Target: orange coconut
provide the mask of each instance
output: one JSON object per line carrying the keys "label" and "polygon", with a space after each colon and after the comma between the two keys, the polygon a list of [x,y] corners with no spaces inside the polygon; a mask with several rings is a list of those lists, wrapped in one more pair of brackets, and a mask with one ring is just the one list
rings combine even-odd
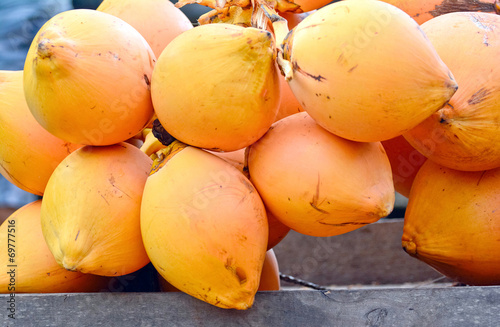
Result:
{"label": "orange coconut", "polygon": [[[267,219],[269,228],[267,250],[271,249],[282,241],[290,231],[290,227],[287,226],[280,221],[270,212],[266,210]],[[206,151],[215,155],[232,165],[240,171],[245,174],[247,174],[247,169],[246,171],[245,164],[246,148],[244,149],[238,150],[230,152],[219,152],[206,150]]]}
{"label": "orange coconut", "polygon": [[268,239],[268,226],[265,208],[259,195],[248,179],[235,167],[218,157],[200,149],[175,142],[160,151],[144,190],[141,213],[141,227],[145,248],[152,263],[165,280],[179,290],[208,303],[222,308],[247,309],[252,306],[258,287]]}
{"label": "orange coconut", "polygon": [[390,163],[380,142],[364,143],[350,141],[339,137],[322,128],[304,111],[287,117],[275,123],[263,137],[249,147],[247,163],[251,181],[259,192],[268,210],[284,224],[298,232],[313,236],[333,236],[351,231],[376,221],[390,213],[394,207],[395,196]]}
{"label": "orange coconut", "polygon": [[471,285],[500,285],[500,168],[485,171],[469,172],[450,169],[427,160],[420,169],[413,183],[405,215],[402,242],[404,250],[412,256],[426,263],[452,280]]}
{"label": "orange coconut", "polygon": [[18,187],[28,192],[38,195],[42,195],[48,180],[57,165],[70,153],[81,146],[64,141],[51,134],[40,125],[35,119],[27,106],[23,90],[23,71],[0,71],[0,145],[0,173],[9,181]]}
{"label": "orange coconut", "polygon": [[354,141],[380,141],[395,137],[417,125],[443,106],[456,91],[457,85],[450,71],[440,58],[416,22],[395,6],[377,0],[348,0],[329,4],[307,17],[288,33],[283,44],[283,60],[278,61],[285,72],[292,90],[301,105],[322,127],[335,134]]}
{"label": "orange coconut", "polygon": [[155,61],[155,55],[142,35],[126,22],[112,15],[93,10],[77,9],[63,12],[53,17],[41,27],[31,44],[24,67],[24,89],[27,103],[36,120],[51,133],[68,142],[90,145],[108,145],[125,141],[140,132],[149,122],[153,114],[150,90],[151,75]]}
{"label": "orange coconut", "polygon": [[[286,3],[290,2],[294,4],[299,6],[299,8],[295,11],[299,13],[302,12],[306,12],[318,9],[324,6],[329,4],[332,0],[284,0],[278,0],[277,3],[283,2]],[[288,4],[284,7],[288,7],[289,5]]]}
{"label": "orange coconut", "polygon": [[220,23],[199,26],[183,33],[169,43],[160,56],[154,70],[152,80],[152,97],[156,115],[167,132],[180,141],[187,144],[217,151],[234,151],[250,145],[263,135],[274,121],[277,113],[280,99],[280,91],[277,67],[274,60],[273,36],[267,31],[255,28]]}
{"label": "orange coconut", "polygon": [[245,148],[237,150],[228,152],[213,151],[207,150],[206,151],[208,152],[215,155],[229,163],[243,173],[244,173],[245,159],[245,154],[246,148]]}
{"label": "orange coconut", "polygon": [[133,145],[124,142],[114,145],[98,147],[86,146],[77,150],[64,159],[58,166],[50,178],[42,202],[41,217],[43,233],[47,243],[56,260],[60,265],[69,270],[106,276],[119,276],[134,272],[146,265],[149,261],[142,240],[140,229],[140,214],[142,194],[152,163],[150,158]]}
{"label": "orange coconut", "polygon": [[158,57],[169,42],[178,35],[187,30],[192,28],[193,26],[188,17],[169,0],[148,0],[144,1],[124,0],[103,0],[97,9],[97,11],[108,13],[120,18],[132,26],[143,35],[151,47],[156,57]]}
{"label": "orange coconut", "polygon": [[311,11],[299,13],[289,12],[282,12],[278,14],[285,19],[286,19],[288,27],[291,30],[293,28],[305,18],[316,11],[317,10],[311,10]]}
{"label": "orange coconut", "polygon": [[304,111],[304,110],[291,90],[290,86],[286,80],[283,75],[280,75],[280,79],[279,77],[281,91],[280,94],[280,103],[277,115],[274,121],[277,121],[283,118],[296,113]]}
{"label": "orange coconut", "polygon": [[267,248],[269,250],[273,248],[283,240],[288,234],[291,228],[284,224],[278,219],[268,210],[266,211],[267,215],[269,228],[269,232]]}
{"label": "orange coconut", "polygon": [[410,193],[412,183],[419,169],[427,159],[427,158],[408,143],[408,141],[401,135],[394,138],[387,140],[381,142],[388,156],[391,166],[395,190],[402,195],[408,198]]}
{"label": "orange coconut", "polygon": [[422,28],[443,60],[452,70],[460,86],[458,90],[446,106],[436,112],[416,127],[404,134],[409,143],[428,158],[442,165],[459,170],[476,171],[495,168],[500,166],[500,104],[500,67],[495,63],[500,53],[500,16],[488,13],[462,13],[458,12],[440,16],[422,24]]}
{"label": "orange coconut", "polygon": [[56,293],[79,292],[93,292],[107,289],[110,279],[104,277],[66,270],[57,263],[45,242],[41,227],[40,215],[41,209],[41,200],[27,204],[17,210],[0,225],[0,240],[3,245],[0,255],[0,261],[6,271],[0,275],[0,293]]}
{"label": "orange coconut", "polygon": [[266,255],[263,267],[258,291],[280,291],[280,281],[279,266],[277,258],[273,250],[271,249],[266,252]]}

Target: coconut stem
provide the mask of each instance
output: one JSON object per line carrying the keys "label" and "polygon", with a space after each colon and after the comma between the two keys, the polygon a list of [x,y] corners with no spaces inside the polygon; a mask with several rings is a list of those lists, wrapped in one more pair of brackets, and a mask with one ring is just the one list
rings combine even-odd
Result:
{"label": "coconut stem", "polygon": [[159,150],[151,156],[153,163],[151,168],[150,175],[155,173],[168,162],[168,160],[174,156],[174,155],[189,146],[184,143],[174,139],[174,141],[170,144],[164,148]]}
{"label": "coconut stem", "polygon": [[161,143],[166,146],[170,145],[172,142],[176,140],[173,136],[168,133],[161,124],[158,119],[153,120],[153,125],[152,132],[153,134],[160,142]]}
{"label": "coconut stem", "polygon": [[[299,5],[296,5],[293,1],[259,0],[179,0],[175,6],[179,8],[187,4],[196,3],[215,9],[201,16],[198,21],[201,25],[216,22],[225,22],[240,25],[253,27],[267,30],[268,24],[271,23],[274,31],[276,54],[276,60],[282,74],[288,82],[293,76],[293,69],[292,65],[288,60],[284,59],[283,52],[283,43],[289,32],[288,24],[287,20],[279,15],[275,8],[284,12],[302,12]],[[230,7],[240,7],[241,11],[234,11],[230,12]]]}
{"label": "coconut stem", "polygon": [[413,241],[409,240],[410,241],[402,241],[403,250],[411,256],[416,257],[417,255],[417,246]]}
{"label": "coconut stem", "polygon": [[165,130],[158,119],[154,119],[153,124],[152,133],[165,147],[150,155],[153,161],[153,164],[151,169],[150,174],[151,175],[156,172],[176,153],[188,146],[182,142],[181,142],[176,139]]}
{"label": "coconut stem", "polygon": [[277,52],[276,60],[281,72],[288,82],[293,76],[293,68],[291,63],[283,57],[283,44],[289,32],[288,24],[287,20],[282,17],[270,6],[264,1],[263,2],[259,2],[261,11],[263,12],[272,25],[274,30],[275,40]]}
{"label": "coconut stem", "polygon": [[51,57],[52,53],[49,46],[50,42],[50,40],[45,38],[46,39],[42,39],[38,44],[37,52],[39,57],[42,59],[48,58]]}
{"label": "coconut stem", "polygon": [[259,2],[260,8],[265,15],[269,20],[273,26],[276,42],[277,45],[281,48],[284,40],[289,31],[288,24],[287,20],[282,17],[270,6],[264,2]]}

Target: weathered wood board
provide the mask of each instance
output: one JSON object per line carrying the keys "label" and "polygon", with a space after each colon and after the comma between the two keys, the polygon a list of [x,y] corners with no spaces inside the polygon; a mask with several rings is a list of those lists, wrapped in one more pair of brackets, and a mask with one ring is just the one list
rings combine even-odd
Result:
{"label": "weathered wood board", "polygon": [[71,327],[98,326],[142,327],[153,326],[307,326],[348,326],[441,327],[498,327],[500,323],[500,287],[491,286],[487,287],[451,287],[414,289],[340,290],[324,291],[304,290],[261,292],[257,294],[253,308],[243,311],[220,309],[182,293],[148,293],[38,294],[15,295],[16,307],[15,320],[8,317],[6,305],[9,295],[0,295],[5,312],[0,315],[0,326],[42,327],[57,326]]}

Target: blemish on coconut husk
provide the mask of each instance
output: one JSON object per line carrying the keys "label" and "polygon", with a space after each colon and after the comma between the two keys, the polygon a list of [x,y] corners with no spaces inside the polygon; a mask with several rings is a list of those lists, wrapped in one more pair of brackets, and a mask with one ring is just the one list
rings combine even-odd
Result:
{"label": "blemish on coconut husk", "polygon": [[52,53],[49,49],[50,41],[49,39],[42,39],[38,44],[38,57],[43,58],[41,59],[49,58],[51,57]]}
{"label": "blemish on coconut husk", "polygon": [[366,222],[353,222],[335,223],[328,223],[321,221],[317,222],[324,225],[339,227],[348,226],[356,226],[360,225],[360,226],[364,225],[368,225],[370,223]]}
{"label": "blemish on coconut husk", "polygon": [[479,103],[483,101],[491,92],[488,90],[484,88],[481,88],[473,94],[472,95],[469,99],[468,102],[469,105],[474,105]]}
{"label": "blemish on coconut husk", "polygon": [[151,83],[149,77],[145,74],[143,75],[146,85],[147,83],[148,88],[150,87]]}
{"label": "blemish on coconut husk", "polygon": [[477,1],[453,0],[444,0],[440,5],[436,5],[434,10],[429,11],[430,14],[435,17],[448,13],[455,12],[497,12],[496,4],[492,3]]}
{"label": "blemish on coconut husk", "polygon": [[315,75],[307,72],[300,68],[300,67],[296,61],[293,61],[292,63],[293,71],[298,72],[315,80],[319,82],[322,82],[326,80],[327,79],[323,76],[319,75]]}

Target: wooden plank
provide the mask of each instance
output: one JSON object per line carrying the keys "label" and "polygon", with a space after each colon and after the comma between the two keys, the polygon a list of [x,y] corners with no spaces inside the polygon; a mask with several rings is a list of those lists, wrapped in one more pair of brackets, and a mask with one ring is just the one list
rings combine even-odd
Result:
{"label": "wooden plank", "polygon": [[316,291],[312,290],[298,291],[258,292],[253,308],[243,311],[220,309],[182,293],[118,293],[68,294],[19,294],[15,296],[15,320],[8,317],[7,305],[10,295],[0,295],[4,312],[0,316],[0,325],[5,326],[21,326],[25,327],[60,326],[70,327],[75,326],[135,326],[325,326],[416,326],[423,327],[427,326],[454,327],[488,326],[497,327],[500,323],[500,287],[491,286],[487,287],[451,287],[416,289],[397,289]]}
{"label": "wooden plank", "polygon": [[[324,238],[307,236],[292,231],[274,249],[282,273],[312,282],[319,285],[386,284],[395,284],[438,281],[445,282],[450,281],[429,266],[405,253],[401,245],[401,239],[404,220],[396,219],[384,219],[346,234]],[[284,282],[284,286],[292,285]]]}

